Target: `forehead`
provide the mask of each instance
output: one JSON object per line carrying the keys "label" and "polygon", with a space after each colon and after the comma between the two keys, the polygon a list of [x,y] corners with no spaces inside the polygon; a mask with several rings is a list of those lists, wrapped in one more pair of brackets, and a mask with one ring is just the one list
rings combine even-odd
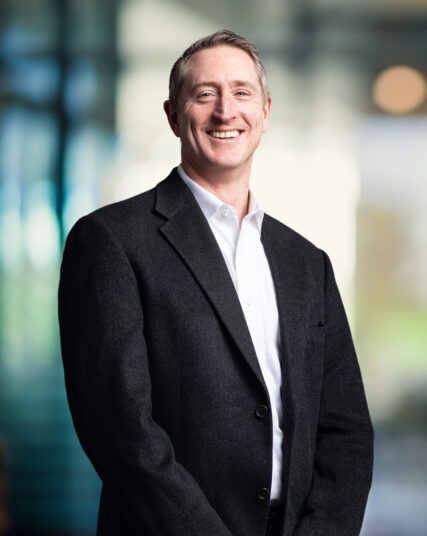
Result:
{"label": "forehead", "polygon": [[255,64],[249,54],[245,51],[236,47],[225,45],[221,45],[216,47],[202,50],[194,54],[188,59],[187,70],[184,80],[184,86],[190,87],[195,84],[203,83],[203,81],[215,81],[219,83],[237,79],[242,80],[246,80],[254,83],[258,81],[258,76],[256,71]]}

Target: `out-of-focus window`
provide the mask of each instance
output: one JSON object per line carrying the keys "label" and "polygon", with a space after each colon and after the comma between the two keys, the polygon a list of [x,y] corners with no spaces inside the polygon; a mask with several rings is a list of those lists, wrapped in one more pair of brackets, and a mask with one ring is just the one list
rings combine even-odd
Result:
{"label": "out-of-focus window", "polygon": [[7,447],[8,503],[12,530],[20,533],[89,533],[94,531],[99,500],[100,482],[78,444],[67,407],[60,354],[56,311],[58,271],[64,236],[78,218],[102,204],[110,166],[115,154],[116,20],[117,2],[96,0],[4,0],[1,5],[0,22],[0,377],[0,437]]}

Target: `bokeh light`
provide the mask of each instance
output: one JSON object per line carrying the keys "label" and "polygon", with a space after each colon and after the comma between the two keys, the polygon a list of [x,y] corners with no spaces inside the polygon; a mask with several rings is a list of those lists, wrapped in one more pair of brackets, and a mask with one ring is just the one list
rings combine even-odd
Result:
{"label": "bokeh light", "polygon": [[427,87],[425,79],[420,72],[413,68],[402,65],[389,67],[379,75],[375,81],[372,94],[375,102],[380,108],[387,112],[394,114],[404,114],[409,113],[415,110],[422,104],[426,97]]}

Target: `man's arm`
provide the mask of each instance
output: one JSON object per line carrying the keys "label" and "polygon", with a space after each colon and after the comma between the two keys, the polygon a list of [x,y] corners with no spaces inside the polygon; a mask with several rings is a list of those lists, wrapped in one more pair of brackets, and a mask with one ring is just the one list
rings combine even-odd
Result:
{"label": "man's arm", "polygon": [[373,432],[356,355],[348,323],[328,256],[324,252],[325,279],[326,337],[325,341],[324,370],[321,401],[319,415],[312,489],[306,503],[305,514],[298,525],[295,536],[355,536],[359,535],[372,478],[373,448]]}
{"label": "man's arm", "polygon": [[103,482],[117,497],[117,507],[135,534],[174,536],[232,536],[227,528],[209,503],[201,488],[187,470],[175,460],[174,450],[168,435],[152,418],[151,403],[151,386],[146,345],[143,334],[144,318],[135,276],[128,258],[117,240],[95,214],[79,220],[68,236],[63,257],[59,289],[59,316],[62,351],[69,404],[78,436],[85,451]]}

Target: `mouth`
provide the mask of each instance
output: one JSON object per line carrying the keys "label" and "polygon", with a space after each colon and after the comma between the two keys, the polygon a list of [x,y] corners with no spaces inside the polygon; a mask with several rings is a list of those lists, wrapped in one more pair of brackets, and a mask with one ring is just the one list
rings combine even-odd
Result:
{"label": "mouth", "polygon": [[221,130],[211,130],[213,131],[208,131],[208,135],[214,138],[221,139],[234,139],[238,137],[241,133],[243,131],[235,130],[231,130],[227,131]]}

